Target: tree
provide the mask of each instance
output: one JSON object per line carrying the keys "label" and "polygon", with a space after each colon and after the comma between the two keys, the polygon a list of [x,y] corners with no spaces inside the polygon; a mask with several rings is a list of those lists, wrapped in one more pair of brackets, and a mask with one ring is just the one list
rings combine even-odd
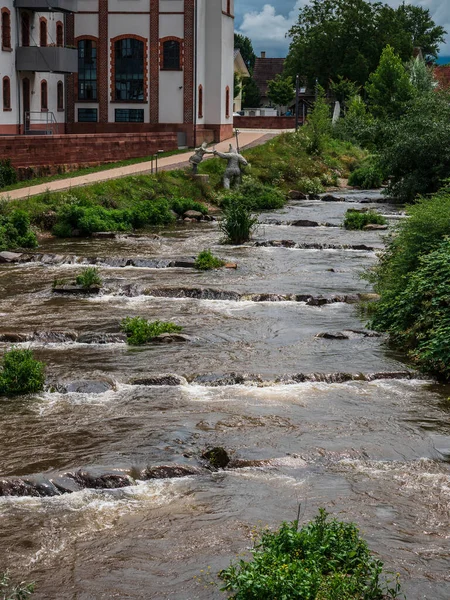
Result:
{"label": "tree", "polygon": [[316,100],[313,109],[308,117],[307,123],[304,129],[308,139],[307,146],[307,150],[309,154],[322,154],[326,140],[331,130],[330,108],[327,102],[324,89],[319,85],[317,87]]}
{"label": "tree", "polygon": [[407,68],[411,82],[417,93],[425,93],[433,90],[434,86],[433,70],[427,65],[423,59],[418,56],[410,61],[407,66]]}
{"label": "tree", "polygon": [[254,79],[252,77],[243,79],[243,89],[242,108],[259,108],[261,104],[261,96],[259,88]]}
{"label": "tree", "polygon": [[339,101],[345,108],[350,100],[359,94],[360,88],[354,82],[339,75],[337,81],[330,81],[330,87],[337,101]]}
{"label": "tree", "polygon": [[375,117],[383,119],[397,118],[404,114],[406,110],[407,104],[411,99],[413,95],[413,87],[407,72],[400,58],[391,46],[387,46],[384,50],[381,57],[379,65],[375,72],[371,74],[366,88],[370,110]]}
{"label": "tree", "polygon": [[241,34],[235,33],[234,36],[234,48],[240,50],[241,54],[249,72],[252,74],[254,69],[256,59],[256,55],[254,52],[251,40],[247,37]]}
{"label": "tree", "polygon": [[408,32],[410,36],[413,48],[420,48],[425,59],[428,60],[437,58],[440,46],[445,40],[446,30],[441,26],[437,26],[431,17],[429,9],[404,3],[397,8],[397,27]]}
{"label": "tree", "polygon": [[275,105],[282,106],[287,106],[295,99],[295,87],[291,76],[284,77],[278,74],[275,79],[268,82],[268,97]]}

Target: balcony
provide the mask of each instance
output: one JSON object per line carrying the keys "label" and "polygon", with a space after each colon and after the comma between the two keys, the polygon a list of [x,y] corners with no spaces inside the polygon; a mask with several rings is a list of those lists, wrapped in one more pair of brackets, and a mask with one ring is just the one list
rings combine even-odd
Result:
{"label": "balcony", "polygon": [[77,12],[78,8],[78,0],[14,0],[14,7],[17,8],[41,12],[60,12],[64,13]]}
{"label": "balcony", "polygon": [[55,46],[51,47],[44,47],[31,46],[27,47],[16,47],[16,71],[22,71],[64,73],[71,73],[78,72],[78,53],[76,49]]}

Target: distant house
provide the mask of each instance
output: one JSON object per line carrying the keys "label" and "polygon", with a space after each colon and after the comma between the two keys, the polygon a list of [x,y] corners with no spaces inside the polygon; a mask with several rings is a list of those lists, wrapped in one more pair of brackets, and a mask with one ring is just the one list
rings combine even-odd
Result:
{"label": "distant house", "polygon": [[[241,82],[245,78],[251,77],[249,72],[244,60],[239,49],[234,49],[234,72],[239,78]],[[241,111],[242,107],[242,85],[241,83],[239,93],[234,97],[233,104],[233,112],[237,112]]]}
{"label": "distant house", "polygon": [[266,58],[266,53],[261,51],[261,57],[256,58],[253,77],[260,91],[261,99],[261,107],[268,107],[273,106],[268,97],[268,82],[274,79],[278,75],[283,74],[285,58]]}

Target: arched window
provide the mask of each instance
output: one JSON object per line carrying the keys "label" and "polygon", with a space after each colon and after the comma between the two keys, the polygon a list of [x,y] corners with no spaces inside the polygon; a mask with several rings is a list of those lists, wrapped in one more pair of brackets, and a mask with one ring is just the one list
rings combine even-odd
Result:
{"label": "arched window", "polygon": [[231,0],[227,0],[227,8],[226,13],[230,15],[231,13]]}
{"label": "arched window", "polygon": [[2,92],[3,90],[3,110],[7,111],[11,110],[11,100],[10,83],[10,78],[5,76],[3,79]]}
{"label": "arched window", "polygon": [[225,113],[226,118],[229,118],[230,116],[230,89],[227,85],[226,89],[225,100]]}
{"label": "arched window", "polygon": [[10,11],[4,7],[2,10],[2,20],[1,24],[2,32],[2,50],[11,50],[11,26]]}
{"label": "arched window", "polygon": [[40,17],[40,46],[42,47],[46,47],[47,45],[47,21],[44,17]]}
{"label": "arched window", "polygon": [[181,42],[177,40],[167,40],[163,42],[163,55],[162,68],[165,70],[181,70],[182,67],[181,62]]}
{"label": "arched window", "polygon": [[144,101],[144,42],[133,38],[127,38],[114,41],[114,101]]}
{"label": "arched window", "polygon": [[62,22],[58,21],[56,24],[56,43],[58,47],[63,47],[64,45],[64,27]]}
{"label": "arched window", "polygon": [[47,81],[43,80],[41,83],[41,111],[47,111],[48,109],[48,88]]}
{"label": "arched window", "polygon": [[85,39],[78,42],[78,100],[84,100],[97,101],[97,42],[89,39]]}
{"label": "arched window", "polygon": [[201,85],[199,85],[198,92],[198,117],[199,119],[203,118],[203,86]]}
{"label": "arched window", "polygon": [[62,81],[58,81],[57,86],[57,110],[59,111],[63,111],[64,109],[64,86]]}
{"label": "arched window", "polygon": [[30,46],[30,17],[28,13],[22,13],[21,22],[21,30],[22,46],[26,47]]}

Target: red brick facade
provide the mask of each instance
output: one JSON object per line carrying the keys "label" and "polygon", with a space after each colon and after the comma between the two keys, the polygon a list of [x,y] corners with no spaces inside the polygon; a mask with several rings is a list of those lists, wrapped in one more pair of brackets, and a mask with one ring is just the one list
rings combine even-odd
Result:
{"label": "red brick facade", "polygon": [[185,53],[184,80],[184,123],[194,123],[194,117],[193,111],[194,103],[194,45],[195,23],[195,0],[185,0],[184,31],[184,37],[185,41],[184,48]]}

